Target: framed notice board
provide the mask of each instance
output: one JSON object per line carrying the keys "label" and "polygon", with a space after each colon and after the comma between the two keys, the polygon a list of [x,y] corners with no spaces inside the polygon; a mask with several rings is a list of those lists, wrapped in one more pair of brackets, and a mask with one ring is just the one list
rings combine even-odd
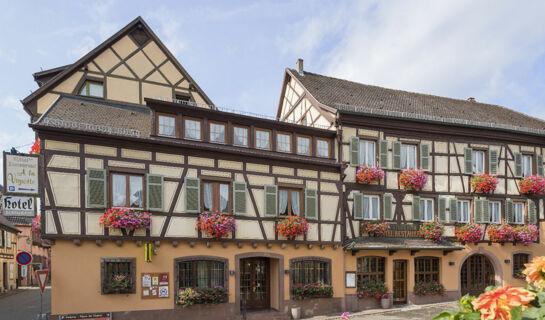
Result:
{"label": "framed notice board", "polygon": [[159,273],[141,273],[141,299],[154,299],[169,298],[169,272],[161,272]]}

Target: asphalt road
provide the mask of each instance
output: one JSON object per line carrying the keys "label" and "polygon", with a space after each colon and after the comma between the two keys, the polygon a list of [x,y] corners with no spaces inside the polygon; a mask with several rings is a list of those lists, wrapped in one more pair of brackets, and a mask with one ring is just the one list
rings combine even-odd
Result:
{"label": "asphalt road", "polygon": [[[33,288],[29,289],[18,289],[14,292],[11,292],[6,294],[0,295],[0,320],[36,320],[36,316],[40,311],[40,292],[39,288]],[[43,313],[48,313],[51,309],[51,289],[46,288],[43,298]]]}

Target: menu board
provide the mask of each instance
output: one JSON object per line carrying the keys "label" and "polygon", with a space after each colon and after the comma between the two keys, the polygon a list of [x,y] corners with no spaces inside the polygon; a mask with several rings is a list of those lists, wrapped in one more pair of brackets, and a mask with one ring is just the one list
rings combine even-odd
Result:
{"label": "menu board", "polygon": [[169,273],[165,272],[166,273],[141,273],[141,277],[142,289],[141,295],[142,299],[152,299],[169,298]]}

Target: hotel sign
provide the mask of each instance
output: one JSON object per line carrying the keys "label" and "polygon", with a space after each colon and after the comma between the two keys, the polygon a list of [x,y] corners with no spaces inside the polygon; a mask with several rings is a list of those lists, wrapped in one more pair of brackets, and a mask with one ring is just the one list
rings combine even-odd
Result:
{"label": "hotel sign", "polygon": [[4,152],[4,180],[5,192],[6,194],[39,196],[39,155],[17,154],[12,154]]}
{"label": "hotel sign", "polygon": [[3,204],[3,212],[4,216],[14,216],[35,217],[35,197],[28,197],[10,196],[4,195],[2,200]]}

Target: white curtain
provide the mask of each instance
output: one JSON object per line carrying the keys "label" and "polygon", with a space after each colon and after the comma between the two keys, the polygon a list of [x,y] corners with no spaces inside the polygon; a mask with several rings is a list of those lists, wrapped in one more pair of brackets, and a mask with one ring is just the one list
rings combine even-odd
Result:
{"label": "white curtain", "polygon": [[229,187],[229,185],[225,184],[224,184],[220,184],[220,212],[227,212],[228,210]]}
{"label": "white curtain", "polygon": [[204,193],[203,197],[204,203],[204,210],[207,211],[211,211],[212,209],[212,184],[208,183],[205,183],[203,189],[204,187]]}
{"label": "white curtain", "polygon": [[113,177],[112,186],[113,190],[112,195],[113,193],[113,206],[116,207],[122,207],[126,206],[126,177],[122,175],[117,175],[115,174],[111,177]]}
{"label": "white curtain", "polygon": [[287,210],[288,200],[288,191],[286,190],[280,190],[279,193],[279,213],[281,214],[285,214]]}
{"label": "white curtain", "polygon": [[378,197],[374,197],[370,200],[372,200],[372,205],[371,218],[373,219],[377,219],[380,217],[378,216],[379,210],[379,199]]}
{"label": "white curtain", "polygon": [[292,213],[295,215],[299,216],[300,214],[300,193],[297,191],[291,191],[291,199]]}

